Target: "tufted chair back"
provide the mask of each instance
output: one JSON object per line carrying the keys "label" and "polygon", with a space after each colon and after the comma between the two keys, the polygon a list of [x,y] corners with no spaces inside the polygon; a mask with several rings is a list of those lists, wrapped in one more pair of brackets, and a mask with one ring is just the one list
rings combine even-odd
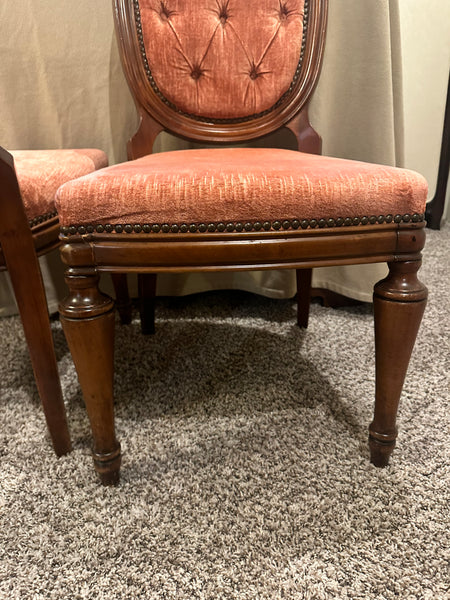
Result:
{"label": "tufted chair back", "polygon": [[260,136],[279,128],[294,117],[307,102],[318,75],[322,53],[326,12],[326,0],[115,0],[116,23],[125,73],[141,114],[148,113],[164,128],[189,138],[205,141],[238,141]]}

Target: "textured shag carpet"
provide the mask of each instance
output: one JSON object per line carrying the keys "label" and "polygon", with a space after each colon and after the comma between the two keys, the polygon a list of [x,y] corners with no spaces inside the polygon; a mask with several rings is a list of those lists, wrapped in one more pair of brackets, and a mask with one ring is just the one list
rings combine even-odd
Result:
{"label": "textured shag carpet", "polygon": [[429,233],[421,279],[430,287],[430,298],[405,385],[399,415],[399,441],[388,468],[379,470],[369,464],[366,430],[372,415],[374,388],[374,352],[371,305],[333,310],[314,305],[307,332],[297,329],[293,300],[272,300],[233,291],[157,301],[157,335],[142,338],[136,316],[131,326],[116,326],[116,428],[124,453],[121,485],[116,488],[101,488],[91,464],[89,426],[71,361],[58,320],[52,323],[74,447],[73,453],[57,460],[50,448],[18,317],[0,320],[0,599],[68,599],[266,600],[287,599],[413,599],[442,600],[450,597],[449,561],[450,227]]}

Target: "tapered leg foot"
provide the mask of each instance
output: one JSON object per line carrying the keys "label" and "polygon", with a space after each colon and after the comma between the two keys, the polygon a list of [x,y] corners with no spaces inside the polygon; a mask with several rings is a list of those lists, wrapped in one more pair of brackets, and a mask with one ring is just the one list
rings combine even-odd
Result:
{"label": "tapered leg foot", "polygon": [[386,435],[384,436],[371,431],[369,438],[370,462],[377,467],[385,467],[388,465],[390,457],[394,449],[396,443],[397,431],[392,436],[394,439],[389,441],[388,439],[390,436]]}
{"label": "tapered leg foot", "polygon": [[395,445],[397,434],[396,420],[399,401],[410,358],[426,304],[427,288],[417,279],[417,272],[420,267],[420,260],[409,260],[411,261],[389,263],[389,276],[377,284],[374,291],[375,339],[376,363],[376,393],[374,418],[369,427],[369,444],[372,463],[376,466],[383,467],[387,465]]}
{"label": "tapered leg foot", "polygon": [[115,436],[113,398],[114,313],[114,301],[98,291],[98,277],[93,270],[69,270],[65,277],[69,288],[69,295],[60,305],[61,321],[77,372],[91,426],[93,438],[93,452],[94,464],[103,484],[118,484],[120,464],[120,446]]}
{"label": "tapered leg foot", "polygon": [[118,311],[121,323],[125,325],[131,323],[132,319],[132,305],[129,293],[127,277],[126,273],[112,273],[111,278],[114,286],[116,299],[116,307]]}
{"label": "tapered leg foot", "polygon": [[110,486],[118,485],[120,481],[120,472],[121,458],[120,445],[118,442],[116,449],[110,453],[104,454],[93,452],[94,465],[97,472],[103,485]]}
{"label": "tapered leg foot", "polygon": [[308,324],[310,308],[311,292],[312,269],[297,269],[296,273],[297,283],[297,325],[302,328],[307,328]]}
{"label": "tapered leg foot", "polygon": [[155,303],[156,289],[157,275],[149,273],[138,274],[139,305],[141,324],[141,332],[146,335],[155,333]]}

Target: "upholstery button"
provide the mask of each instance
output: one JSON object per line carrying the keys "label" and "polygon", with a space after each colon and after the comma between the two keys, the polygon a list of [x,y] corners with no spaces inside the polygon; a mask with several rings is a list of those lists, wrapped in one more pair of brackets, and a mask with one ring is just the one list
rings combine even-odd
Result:
{"label": "upholstery button", "polygon": [[192,71],[191,71],[190,75],[192,79],[197,80],[202,76],[204,72],[201,68],[200,66],[194,66]]}
{"label": "upholstery button", "polygon": [[255,65],[252,65],[249,75],[249,76],[252,80],[256,80],[258,78],[259,74]]}
{"label": "upholstery button", "polygon": [[281,4],[280,2],[280,10],[279,17],[281,21],[286,21],[289,15],[289,10],[286,4]]}
{"label": "upholstery button", "polygon": [[219,4],[219,19],[222,25],[226,25],[225,24],[229,16],[228,12],[228,8],[229,0],[225,0],[220,6]]}
{"label": "upholstery button", "polygon": [[170,17],[173,13],[168,7],[165,1],[161,0],[160,3],[160,7],[159,14],[162,21],[168,21]]}

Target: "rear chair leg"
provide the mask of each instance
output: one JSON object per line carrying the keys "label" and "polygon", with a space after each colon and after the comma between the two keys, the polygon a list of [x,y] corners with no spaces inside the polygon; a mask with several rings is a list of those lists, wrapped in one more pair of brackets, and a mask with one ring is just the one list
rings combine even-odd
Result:
{"label": "rear chair leg", "polygon": [[374,418],[369,427],[369,444],[372,464],[381,467],[386,466],[395,445],[397,435],[396,418],[399,401],[410,358],[426,304],[427,288],[417,279],[417,272],[421,265],[421,260],[409,260],[409,261],[389,263],[389,276],[375,285],[374,294],[376,373],[376,394]]}
{"label": "rear chair leg", "polygon": [[62,302],[60,306],[61,321],[78,375],[91,426],[93,438],[93,452],[94,464],[103,484],[113,485],[118,483],[121,458],[120,445],[116,439],[114,425],[113,390],[114,322],[114,302],[98,290],[98,276],[94,269],[69,269],[66,273],[66,281],[69,288],[69,294]]}
{"label": "rear chair leg", "polygon": [[299,327],[307,328],[308,324],[310,308],[311,292],[312,269],[308,268],[308,269],[296,269],[297,287],[297,323]]}
{"label": "rear chair leg", "polygon": [[124,324],[130,324],[132,320],[132,305],[129,293],[127,277],[126,273],[112,273],[111,276],[115,292],[116,300],[116,307],[118,311],[121,323]]}
{"label": "rear chair leg", "polygon": [[155,333],[155,303],[156,289],[157,275],[152,273],[142,273],[138,275],[139,305],[141,324],[141,332],[146,335]]}

